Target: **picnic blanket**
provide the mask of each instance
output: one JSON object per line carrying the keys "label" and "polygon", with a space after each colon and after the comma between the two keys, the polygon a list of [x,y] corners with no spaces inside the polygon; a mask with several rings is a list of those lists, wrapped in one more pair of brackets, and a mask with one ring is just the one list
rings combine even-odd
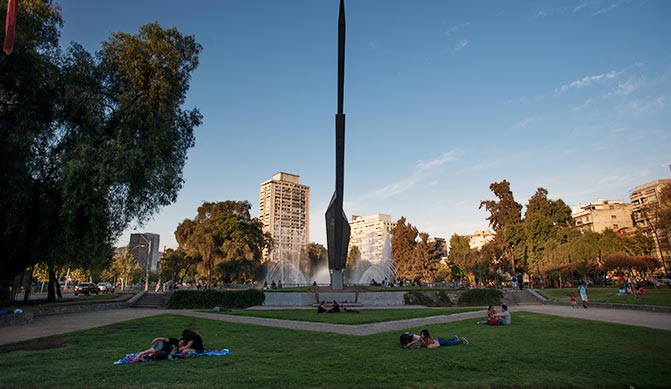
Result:
{"label": "picnic blanket", "polygon": [[[209,356],[224,356],[230,354],[230,351],[227,349],[213,349],[211,350],[205,350],[201,353],[197,352],[189,352],[185,354],[177,354],[170,360],[182,359],[190,357]],[[128,354],[113,363],[116,365],[121,364],[127,364],[139,362],[143,362],[145,360],[135,360],[135,358],[140,352]]]}

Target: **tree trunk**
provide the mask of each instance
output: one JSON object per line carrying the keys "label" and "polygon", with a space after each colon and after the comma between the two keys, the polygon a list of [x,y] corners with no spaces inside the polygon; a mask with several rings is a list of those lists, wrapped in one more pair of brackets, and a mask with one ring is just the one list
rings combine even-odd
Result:
{"label": "tree trunk", "polygon": [[50,302],[55,302],[56,300],[56,290],[60,290],[60,286],[56,278],[55,271],[49,265],[48,276],[49,280],[48,287],[48,292],[47,301]]}

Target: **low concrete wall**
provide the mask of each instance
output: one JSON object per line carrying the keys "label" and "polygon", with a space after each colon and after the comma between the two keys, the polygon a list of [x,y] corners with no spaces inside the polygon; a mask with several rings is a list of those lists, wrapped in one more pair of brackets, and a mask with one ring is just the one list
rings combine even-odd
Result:
{"label": "low concrete wall", "polygon": [[347,301],[369,306],[393,306],[404,305],[404,291],[395,292],[389,291],[387,292],[323,292],[319,293],[311,292],[265,292],[266,297],[263,306],[310,306],[323,300],[327,302],[334,301],[342,302]]}
{"label": "low concrete wall", "polygon": [[25,311],[30,313],[35,316],[43,316],[69,313],[97,311],[128,308],[144,295],[145,291],[141,291],[128,300],[116,302],[105,302],[84,304],[72,305],[74,304],[54,305],[50,305],[42,307],[29,307],[25,308]]}
{"label": "low concrete wall", "polygon": [[318,293],[318,295],[314,297],[315,303],[323,301],[328,302],[336,301],[339,302],[345,302],[345,301],[349,302],[360,303],[357,298],[357,293],[360,298],[361,293],[351,292],[321,292],[323,293]]}
{"label": "low concrete wall", "polygon": [[393,306],[404,305],[404,296],[406,292],[401,291],[397,292],[369,292],[359,293],[358,299],[358,303],[368,306]]}
{"label": "low concrete wall", "polygon": [[265,296],[264,306],[309,306],[316,302],[315,293],[301,292],[264,292]]}

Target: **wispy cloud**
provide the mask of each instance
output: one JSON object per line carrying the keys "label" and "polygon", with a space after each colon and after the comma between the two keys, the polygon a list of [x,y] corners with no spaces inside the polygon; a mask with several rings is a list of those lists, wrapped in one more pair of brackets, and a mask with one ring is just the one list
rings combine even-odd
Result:
{"label": "wispy cloud", "polygon": [[595,16],[605,14],[613,10],[618,7],[618,4],[616,3],[611,3],[609,6],[602,8],[593,13],[592,16]]}
{"label": "wispy cloud", "polygon": [[467,39],[464,39],[462,40],[454,46],[453,51],[455,53],[463,49],[468,46],[469,43]]}
{"label": "wispy cloud", "polygon": [[635,116],[654,114],[665,110],[668,106],[671,99],[671,95],[667,95],[663,96],[659,96],[629,101],[626,102],[620,106],[618,110],[620,114],[624,115]]}
{"label": "wispy cloud", "polygon": [[526,128],[536,119],[535,116],[531,116],[523,119],[514,124],[511,128],[511,129],[516,130],[521,130]]}
{"label": "wispy cloud", "polygon": [[458,153],[453,150],[446,153],[439,157],[429,161],[417,163],[416,167],[415,167],[417,171],[424,172],[431,170],[444,165],[451,161],[458,159]]}
{"label": "wispy cloud", "polygon": [[591,5],[589,4],[591,3],[585,2],[577,5],[572,11],[572,13],[576,13],[585,8]]}
{"label": "wispy cloud", "polygon": [[559,13],[562,13],[566,10],[559,8],[547,8],[549,9],[544,9],[537,12],[532,18],[532,19],[536,19],[548,17]]}
{"label": "wispy cloud", "polygon": [[604,80],[613,79],[622,74],[622,71],[616,71],[614,70],[607,73],[600,74],[588,76],[582,78],[563,85],[555,89],[555,94],[559,95],[565,92],[570,89],[575,88],[582,88]]}
{"label": "wispy cloud", "polygon": [[452,150],[438,157],[431,160],[418,162],[415,166],[410,176],[394,182],[383,187],[375,190],[362,196],[359,201],[374,199],[386,199],[403,193],[426,181],[430,181],[428,185],[436,185],[438,182],[434,175],[438,169],[452,161],[459,159],[460,152],[456,150]]}
{"label": "wispy cloud", "polygon": [[591,105],[592,101],[592,99],[590,98],[586,100],[580,105],[572,108],[571,111],[572,113],[576,113],[582,111]]}
{"label": "wispy cloud", "polygon": [[468,22],[457,25],[455,25],[451,27],[447,30],[445,31],[445,35],[449,37],[450,36],[459,32],[468,27],[471,24]]}

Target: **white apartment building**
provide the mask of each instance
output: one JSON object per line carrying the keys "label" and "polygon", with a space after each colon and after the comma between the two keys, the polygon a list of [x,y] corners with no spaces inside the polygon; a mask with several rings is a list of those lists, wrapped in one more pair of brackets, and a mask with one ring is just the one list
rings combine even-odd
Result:
{"label": "white apartment building", "polygon": [[572,217],[575,222],[575,227],[581,231],[590,231],[600,233],[609,228],[616,232],[633,227],[631,214],[632,210],[631,205],[618,200],[606,200],[600,199],[595,202],[584,205],[579,205],[572,208]]}
{"label": "white apartment building", "polygon": [[479,230],[475,231],[473,235],[469,235],[465,236],[469,239],[469,245],[471,249],[475,249],[480,250],[483,246],[489,242],[493,241],[495,238],[495,234],[488,230]]}
{"label": "white apartment building", "polygon": [[273,175],[271,180],[263,182],[260,186],[259,219],[263,224],[263,230],[271,235],[273,239],[273,248],[271,252],[265,254],[266,259],[273,261],[285,260],[294,262],[298,260],[302,252],[309,243],[310,236],[309,227],[310,187],[299,183],[300,177],[296,175],[282,172],[278,172]]}
{"label": "white apartment building", "polygon": [[361,216],[353,215],[350,224],[350,238],[348,252],[353,246],[357,246],[361,255],[361,259],[368,261],[372,264],[376,264],[381,262],[385,253],[385,245],[390,251],[391,230],[395,227],[396,223],[391,221],[391,216],[386,214],[378,214],[380,213],[366,216]]}
{"label": "white apartment building", "polygon": [[657,227],[656,212],[659,205],[658,202],[660,192],[664,186],[671,183],[671,179],[659,179],[638,186],[633,189],[630,196],[632,217],[635,226],[641,229],[646,236],[652,237],[655,241],[655,253],[657,257],[664,261],[664,266],[666,270],[671,269],[671,232]]}

